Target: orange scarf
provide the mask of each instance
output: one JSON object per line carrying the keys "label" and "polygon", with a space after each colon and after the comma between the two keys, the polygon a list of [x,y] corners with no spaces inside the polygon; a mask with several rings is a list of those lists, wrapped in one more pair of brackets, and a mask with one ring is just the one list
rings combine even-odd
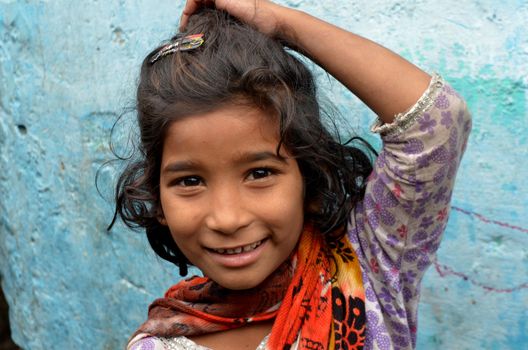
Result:
{"label": "orange scarf", "polygon": [[362,349],[365,337],[365,296],[357,257],[346,236],[329,244],[324,242],[322,235],[314,232],[311,226],[306,226],[295,253],[260,285],[250,290],[236,291],[225,289],[206,277],[192,277],[173,286],[166,292],[164,298],[156,300],[150,305],[148,319],[136,332],[133,337],[140,333],[162,337],[186,336],[226,330],[241,327],[249,323],[275,319],[267,345],[268,349]]}

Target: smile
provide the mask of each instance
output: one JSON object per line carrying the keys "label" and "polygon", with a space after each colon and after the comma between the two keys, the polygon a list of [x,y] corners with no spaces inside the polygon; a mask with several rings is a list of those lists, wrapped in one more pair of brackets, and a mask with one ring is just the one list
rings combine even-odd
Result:
{"label": "smile", "polygon": [[260,241],[249,244],[244,246],[240,246],[235,248],[228,248],[210,249],[216,253],[221,254],[230,255],[239,254],[245,252],[249,252],[256,249],[258,247],[262,244],[264,240],[260,240]]}

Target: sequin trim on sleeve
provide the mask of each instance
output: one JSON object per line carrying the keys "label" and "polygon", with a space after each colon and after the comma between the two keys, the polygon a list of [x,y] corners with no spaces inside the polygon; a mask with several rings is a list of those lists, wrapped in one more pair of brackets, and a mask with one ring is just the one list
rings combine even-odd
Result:
{"label": "sequin trim on sleeve", "polygon": [[[193,341],[183,336],[168,338],[158,337],[154,338],[159,341],[163,344],[163,348],[166,350],[210,350],[209,348],[201,346],[197,344]],[[269,337],[269,333],[260,343],[256,350],[266,350]]]}
{"label": "sequin trim on sleeve", "polygon": [[161,338],[163,337],[158,338],[163,344],[165,350],[210,350],[209,348],[201,346],[197,344],[191,340],[182,336],[177,337],[169,338]]}
{"label": "sequin trim on sleeve", "polygon": [[372,132],[380,134],[384,136],[390,136],[402,133],[406,130],[427,110],[432,106],[437,96],[444,85],[444,80],[437,73],[433,73],[431,81],[427,89],[416,103],[406,112],[397,114],[395,117],[394,122],[390,123],[385,123],[378,117],[374,124],[372,125],[371,130]]}

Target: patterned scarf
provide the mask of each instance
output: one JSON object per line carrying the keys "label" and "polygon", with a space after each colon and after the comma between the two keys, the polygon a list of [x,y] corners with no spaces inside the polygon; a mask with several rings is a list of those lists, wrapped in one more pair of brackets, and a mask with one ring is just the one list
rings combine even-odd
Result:
{"label": "patterned scarf", "polygon": [[266,320],[275,319],[267,345],[268,349],[362,349],[365,338],[365,296],[357,257],[346,236],[329,244],[324,242],[324,238],[307,225],[302,233],[296,252],[259,286],[249,290],[236,291],[225,289],[206,277],[192,277],[173,286],[165,293],[165,297],[154,301],[149,308],[148,320],[136,331],[132,338],[138,334],[154,335],[160,337],[188,336],[226,330],[241,327],[247,324]]}

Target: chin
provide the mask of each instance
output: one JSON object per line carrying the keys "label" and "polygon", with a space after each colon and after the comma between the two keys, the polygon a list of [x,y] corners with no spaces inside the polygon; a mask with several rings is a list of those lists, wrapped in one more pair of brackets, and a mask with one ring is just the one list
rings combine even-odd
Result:
{"label": "chin", "polygon": [[242,276],[235,276],[231,279],[223,279],[219,281],[214,281],[223,287],[228,289],[235,290],[244,290],[251,289],[258,286],[264,279],[247,278],[243,279],[239,277],[243,277],[243,273]]}

